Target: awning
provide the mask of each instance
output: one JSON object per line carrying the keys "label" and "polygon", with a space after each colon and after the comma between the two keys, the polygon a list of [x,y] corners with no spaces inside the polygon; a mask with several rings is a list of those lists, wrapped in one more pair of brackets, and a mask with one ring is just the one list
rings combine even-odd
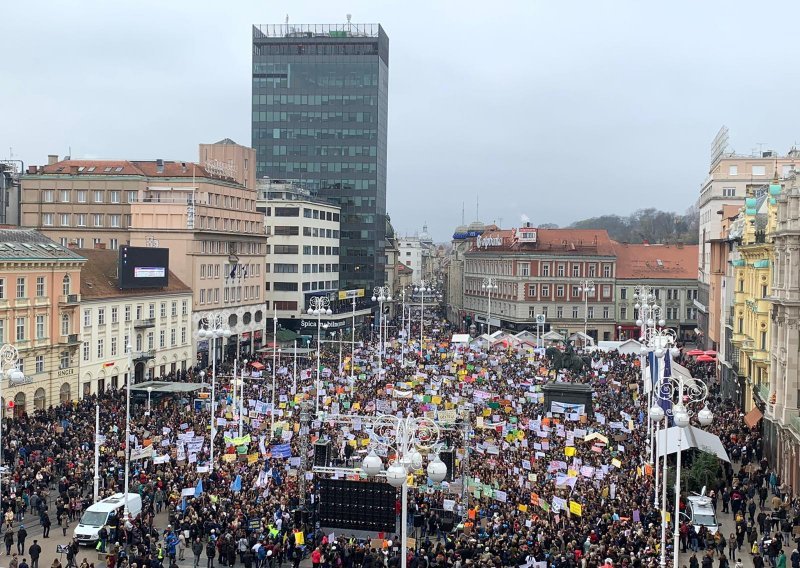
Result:
{"label": "awning", "polygon": [[763,417],[763,414],[758,407],[755,407],[744,416],[744,420],[746,424],[750,429],[754,428]]}
{"label": "awning", "polygon": [[[714,434],[705,431],[699,428],[690,426],[680,431],[680,446],[681,450],[685,450],[695,448],[714,454],[719,458],[724,461],[730,462],[730,459],[719,437]],[[657,449],[658,457],[664,457],[665,445],[668,454],[677,453],[678,449],[679,435],[680,428],[674,426],[669,428],[665,431],[664,429],[659,430],[656,438],[657,442]]]}
{"label": "awning", "polygon": [[255,361],[251,363],[251,367],[252,367],[257,370],[263,370],[265,367],[262,363]]}

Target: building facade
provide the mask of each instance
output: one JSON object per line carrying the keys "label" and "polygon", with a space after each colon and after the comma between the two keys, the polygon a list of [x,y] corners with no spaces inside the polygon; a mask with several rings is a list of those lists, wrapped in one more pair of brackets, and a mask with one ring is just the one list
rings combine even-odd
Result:
{"label": "building facade", "polygon": [[727,129],[723,128],[715,139],[712,149],[712,157],[708,176],[702,184],[697,204],[699,211],[699,283],[697,304],[698,312],[698,326],[701,332],[698,338],[699,346],[706,349],[719,350],[724,340],[724,324],[726,316],[721,303],[722,287],[726,272],[727,249],[728,245],[723,230],[724,215],[719,214],[728,206],[742,207],[745,199],[759,188],[766,186],[775,175],[784,176],[792,170],[800,152],[793,148],[783,157],[771,150],[748,156],[727,152]]}
{"label": "building facade", "polygon": [[126,349],[129,343],[132,348],[131,362],[134,370],[134,383],[153,378],[165,377],[187,369],[195,364],[195,353],[193,347],[192,290],[170,271],[168,287],[160,289],[132,289],[120,290],[117,273],[118,259],[115,251],[99,249],[76,250],[87,260],[81,275],[80,338],[82,342],[80,357],[80,391],[82,396],[103,392],[109,388],[121,388],[127,381],[130,368]]}
{"label": "building facade", "polygon": [[[479,236],[464,257],[463,298],[464,312],[478,327],[478,331],[486,331],[487,321],[493,330],[501,327],[512,330],[536,329],[535,317],[543,314],[550,329],[567,336],[584,331],[596,340],[613,340],[616,334],[615,296],[616,260],[614,244],[605,230],[539,229],[526,226],[518,229],[488,231]],[[489,289],[482,287],[489,277],[497,288],[491,290],[491,311],[489,304]],[[582,287],[591,281],[594,292],[585,294]]]}
{"label": "building facade", "polygon": [[[203,164],[160,160],[150,161],[56,161],[46,166],[30,168],[22,180],[22,221],[25,226],[35,227],[63,244],[77,248],[116,248],[124,244],[170,248],[170,269],[193,290],[193,322],[195,331],[201,320],[212,314],[221,314],[232,335],[227,345],[218,345],[218,358],[250,353],[260,345],[266,321],[264,309],[267,242],[262,214],[256,211],[256,190],[236,182],[237,177],[245,179],[245,163],[214,158]],[[225,157],[232,145],[222,140],[218,149],[203,146],[199,153]],[[208,342],[199,342],[197,347],[202,361],[208,358]],[[241,154],[253,159],[253,153],[240,148]]]}
{"label": "building facade", "polygon": [[4,377],[2,407],[8,415],[20,416],[78,398],[78,351],[80,343],[78,315],[81,285],[81,268],[86,261],[79,254],[56,243],[32,229],[0,229],[0,343],[13,345],[18,350],[19,358],[17,367],[24,373],[24,379],[15,383]]}
{"label": "building facade", "polygon": [[795,495],[800,491],[800,399],[800,316],[800,211],[800,184],[794,172],[785,182],[785,189],[770,187],[770,196],[777,199],[777,220],[772,232],[774,252],[774,267],[772,271],[772,315],[770,323],[770,392],[765,409],[765,438],[768,443],[768,451],[772,451],[776,458],[772,463],[776,464],[779,474],[792,488]]}
{"label": "building facade", "polygon": [[436,248],[431,238],[427,232],[427,226],[425,226],[421,235],[398,237],[398,252],[399,262],[410,268],[413,272],[413,284],[418,285],[423,281],[430,281],[433,277],[434,261],[436,254]]}
{"label": "building facade", "polygon": [[257,150],[257,177],[299,180],[313,194],[341,206],[341,279],[345,288],[370,288],[384,283],[384,241],[385,237],[387,128],[389,39],[379,24],[347,24],[341,25],[266,25],[253,27],[252,97],[252,145]]}
{"label": "building facade", "polygon": [[673,329],[680,340],[694,339],[697,320],[697,309],[694,303],[698,293],[697,267],[698,245],[659,245],[616,243],[617,265],[616,292],[617,340],[639,339],[641,328],[635,324],[639,317],[634,296],[636,287],[640,285],[650,286],[667,327]]}

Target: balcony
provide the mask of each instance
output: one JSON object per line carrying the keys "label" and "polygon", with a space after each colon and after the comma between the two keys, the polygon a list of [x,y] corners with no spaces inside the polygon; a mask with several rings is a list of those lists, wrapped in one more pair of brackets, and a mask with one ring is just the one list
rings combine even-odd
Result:
{"label": "balcony", "polygon": [[72,306],[80,304],[80,294],[70,294],[68,295],[61,295],[59,298],[59,306]]}
{"label": "balcony", "polygon": [[800,416],[795,416],[797,417],[792,417],[790,420],[790,427],[796,434],[800,436]]}
{"label": "balcony", "polygon": [[765,403],[769,401],[770,391],[769,384],[758,384],[756,390],[756,391],[760,399]]}
{"label": "balcony", "polygon": [[156,353],[154,348],[149,350],[134,352],[132,357],[134,362],[138,362],[147,361],[155,358]]}
{"label": "balcony", "polygon": [[67,335],[59,335],[59,344],[64,345],[76,345],[81,343],[78,334],[71,334]]}
{"label": "balcony", "polygon": [[144,329],[151,328],[155,327],[156,319],[154,318],[148,318],[144,319],[138,319],[134,321],[134,329]]}

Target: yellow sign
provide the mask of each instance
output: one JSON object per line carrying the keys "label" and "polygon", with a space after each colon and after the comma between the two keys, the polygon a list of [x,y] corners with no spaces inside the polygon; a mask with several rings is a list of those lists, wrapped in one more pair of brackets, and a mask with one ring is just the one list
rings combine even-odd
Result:
{"label": "yellow sign", "polygon": [[569,504],[569,510],[571,514],[574,514],[578,516],[582,516],[582,506],[578,503],[574,501],[570,501]]}
{"label": "yellow sign", "polygon": [[613,466],[617,468],[621,468],[622,464],[620,460],[616,458],[613,458],[611,462]]}
{"label": "yellow sign", "polygon": [[304,535],[303,531],[298,531],[294,533],[295,543],[297,546],[301,546],[305,544]]}
{"label": "yellow sign", "polygon": [[568,446],[564,448],[565,455],[566,457],[570,457],[575,456],[576,452],[576,448],[573,446]]}
{"label": "yellow sign", "polygon": [[338,299],[341,300],[351,299],[364,297],[365,293],[364,289],[354,289],[352,290],[344,290],[338,292]]}

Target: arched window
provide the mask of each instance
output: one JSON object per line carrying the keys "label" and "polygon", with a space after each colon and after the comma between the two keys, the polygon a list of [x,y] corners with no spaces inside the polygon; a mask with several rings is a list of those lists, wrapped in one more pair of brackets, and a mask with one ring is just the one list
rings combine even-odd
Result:
{"label": "arched window", "polygon": [[18,418],[22,416],[25,411],[26,396],[24,392],[18,392],[14,398],[14,416]]}
{"label": "arched window", "polygon": [[63,403],[71,401],[71,388],[69,383],[63,383],[60,389],[60,402]]}
{"label": "arched window", "polygon": [[61,318],[61,335],[66,336],[70,335],[70,316],[66,313],[62,313]]}
{"label": "arched window", "polygon": [[44,388],[39,388],[35,391],[34,398],[34,406],[35,410],[45,410],[46,394]]}
{"label": "arched window", "polygon": [[71,282],[70,276],[67,274],[65,274],[62,280],[62,293],[65,297],[66,296],[70,294]]}

